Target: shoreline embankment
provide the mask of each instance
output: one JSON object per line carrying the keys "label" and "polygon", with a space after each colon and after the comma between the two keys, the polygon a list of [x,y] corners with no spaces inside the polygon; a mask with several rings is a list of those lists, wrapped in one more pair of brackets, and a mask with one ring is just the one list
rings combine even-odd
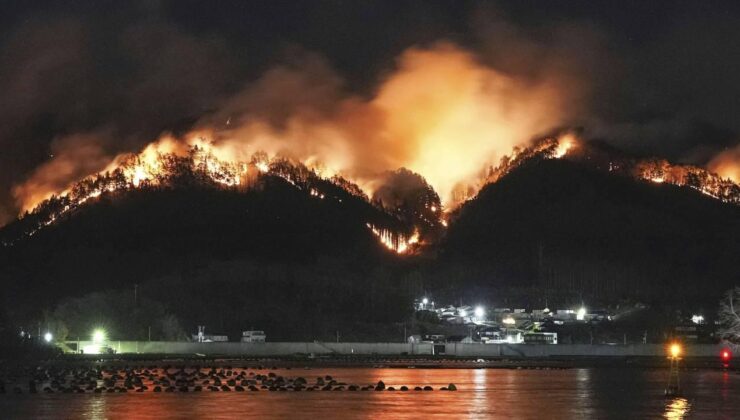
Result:
{"label": "shoreline embankment", "polygon": [[[116,362],[129,363],[133,362],[154,361],[158,363],[173,362],[221,361],[225,363],[236,362],[285,367],[320,366],[348,367],[453,368],[556,368],[614,366],[659,367],[667,366],[668,346],[659,344],[598,345],[572,344],[499,344],[453,343],[438,344],[424,343],[337,343],[315,342],[217,343],[109,341],[106,346],[114,350],[116,354],[66,354],[59,360],[70,363],[97,361],[105,363]],[[728,347],[717,344],[694,344],[682,346],[680,356],[683,366],[701,368],[723,368],[732,367],[740,363],[724,360],[719,356]],[[73,347],[84,348],[92,343],[81,341]]]}

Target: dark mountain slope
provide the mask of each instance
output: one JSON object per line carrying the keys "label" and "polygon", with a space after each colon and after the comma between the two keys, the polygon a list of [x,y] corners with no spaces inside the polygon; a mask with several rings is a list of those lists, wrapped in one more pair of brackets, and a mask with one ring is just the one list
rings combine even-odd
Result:
{"label": "dark mountain slope", "polygon": [[499,181],[484,188],[475,199],[467,203],[454,216],[436,266],[442,268],[436,282],[449,287],[530,287],[614,296],[625,293],[647,296],[666,295],[715,294],[740,280],[740,208],[708,198],[692,189],[637,181],[590,169],[577,163],[559,160],[532,160]]}
{"label": "dark mountain slope", "polygon": [[[361,199],[328,182],[321,186],[325,199],[310,195],[278,177],[266,176],[258,187],[245,191],[229,190],[207,187],[140,189],[113,194],[105,194],[95,201],[87,204],[33,235],[0,250],[5,302],[14,310],[38,311],[67,296],[76,296],[89,292],[114,288],[127,289],[161,277],[200,274],[199,287],[208,287],[202,282],[211,266],[227,261],[241,261],[255,266],[308,267],[326,259],[350,262],[359,273],[394,260],[366,226],[367,221],[379,226],[397,227],[397,221]],[[278,296],[264,296],[263,299],[278,299]],[[288,289],[281,292],[289,295],[294,291]]]}

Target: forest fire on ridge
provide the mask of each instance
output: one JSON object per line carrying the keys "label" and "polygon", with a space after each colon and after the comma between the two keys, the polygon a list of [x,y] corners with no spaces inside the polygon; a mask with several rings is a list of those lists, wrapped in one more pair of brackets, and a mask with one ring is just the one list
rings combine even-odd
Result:
{"label": "forest fire on ridge", "polygon": [[[330,182],[386,212],[395,215],[409,230],[380,226],[368,221],[366,226],[384,247],[398,254],[409,253],[423,243],[420,227],[434,238],[447,226],[449,212],[465,202],[475,197],[484,185],[496,182],[521,165],[534,159],[565,159],[585,162],[589,165],[604,169],[608,166],[608,171],[655,183],[662,183],[690,187],[712,198],[740,205],[740,185],[696,166],[672,164],[663,159],[636,159],[609,155],[604,157],[571,132],[534,141],[529,147],[515,147],[511,153],[502,157],[497,166],[489,166],[476,182],[460,183],[454,191],[449,205],[442,207],[438,196],[422,177],[403,168],[384,180],[394,186],[375,191],[369,190],[373,184],[365,184],[364,188],[341,176],[338,171],[329,168],[313,157],[298,165],[292,160],[258,151],[246,158],[230,149],[208,140],[209,131],[196,131],[181,139],[165,136],[147,146],[139,154],[122,154],[115,157],[102,172],[88,177],[59,193],[50,195],[26,210],[38,218],[37,227],[27,232],[28,237],[91,200],[107,193],[113,193],[145,187],[167,187],[178,174],[188,173],[201,183],[211,184],[220,188],[249,189],[261,175],[277,176],[314,198],[324,199],[327,195],[308,180],[313,178]],[[415,202],[400,204],[397,188],[407,188],[403,194],[414,198]],[[390,203],[383,203],[381,197],[385,197]]]}
{"label": "forest fire on ridge", "polygon": [[[71,187],[40,202],[27,212],[26,216],[34,216],[38,221],[37,226],[25,233],[31,237],[42,228],[53,224],[63,216],[79,208],[89,201],[107,193],[115,193],[150,187],[168,187],[177,182],[175,178],[187,175],[200,184],[213,186],[219,188],[246,190],[255,186],[261,176],[274,176],[280,178],[297,189],[306,192],[310,197],[322,200],[332,196],[322,189],[318,181],[331,183],[351,195],[359,197],[370,204],[370,199],[358,186],[337,175],[327,177],[322,175],[332,172],[320,166],[316,168],[275,156],[270,157],[264,152],[255,152],[248,161],[221,160],[221,156],[229,159],[228,152],[217,148],[203,137],[203,132],[181,141],[167,136],[149,145],[138,154],[125,154],[117,156],[102,172],[79,181]],[[420,232],[416,227],[410,235],[387,227],[368,222],[367,226],[385,248],[399,254],[409,253],[420,242]],[[341,202],[341,198],[333,197]]]}

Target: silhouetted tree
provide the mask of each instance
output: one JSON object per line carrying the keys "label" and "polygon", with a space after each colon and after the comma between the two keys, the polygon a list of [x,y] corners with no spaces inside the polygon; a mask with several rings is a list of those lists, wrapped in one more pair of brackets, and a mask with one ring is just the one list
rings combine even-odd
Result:
{"label": "silhouetted tree", "polygon": [[719,311],[719,318],[721,326],[718,332],[722,338],[736,344],[740,344],[740,287],[737,286],[732,289],[727,291],[724,297],[720,302]]}

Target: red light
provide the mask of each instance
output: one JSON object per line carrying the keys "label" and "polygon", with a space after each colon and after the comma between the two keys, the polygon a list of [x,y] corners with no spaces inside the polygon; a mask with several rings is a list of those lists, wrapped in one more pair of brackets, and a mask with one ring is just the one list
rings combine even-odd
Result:
{"label": "red light", "polygon": [[724,350],[722,350],[721,355],[722,360],[727,361],[731,359],[732,355],[730,351],[726,349]]}

